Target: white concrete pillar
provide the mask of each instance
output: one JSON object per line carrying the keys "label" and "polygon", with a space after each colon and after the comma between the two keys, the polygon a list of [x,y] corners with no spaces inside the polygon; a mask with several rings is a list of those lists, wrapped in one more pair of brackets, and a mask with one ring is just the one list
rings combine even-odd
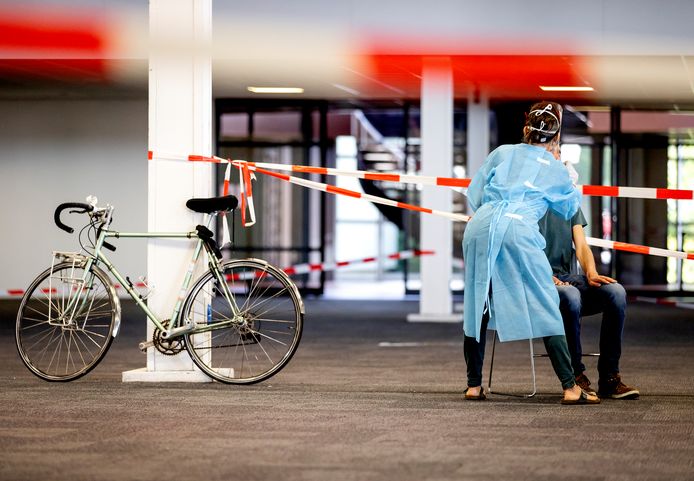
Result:
{"label": "white concrete pillar", "polygon": [[[453,79],[450,59],[445,58],[424,59],[421,94],[421,174],[429,176],[452,176],[453,152]],[[437,255],[421,257],[421,268],[420,313],[408,315],[408,322],[462,322],[461,316],[452,313],[452,298],[450,288],[450,282],[452,270],[452,226],[450,220],[432,215],[420,214],[420,248],[434,250]],[[428,208],[450,211],[452,207],[452,191],[446,188],[426,186],[422,190],[421,205]]]}
{"label": "white concrete pillar", "polygon": [[[211,0],[150,0],[150,40],[152,44],[149,63],[149,150],[157,152],[212,155],[212,118],[211,57],[205,46],[211,38],[212,18]],[[148,161],[148,230],[163,232],[186,232],[203,222],[202,215],[194,214],[185,207],[186,200],[192,197],[210,197],[212,193],[212,164],[152,159]],[[162,319],[168,319],[173,311],[194,247],[192,241],[176,239],[153,239],[148,242],[147,280],[156,288],[148,303],[153,312]],[[203,382],[211,380],[196,368],[185,351],[175,356],[164,356],[153,348],[148,348],[146,368],[123,373],[123,381],[188,381]],[[148,321],[147,340],[152,339],[153,327]],[[199,275],[206,266],[204,259],[195,272]]]}
{"label": "white concrete pillar", "polygon": [[483,164],[489,152],[490,142],[490,136],[489,103],[486,97],[477,95],[473,95],[468,98],[467,117],[467,146],[466,153],[467,159],[466,176],[470,178],[474,176]]}

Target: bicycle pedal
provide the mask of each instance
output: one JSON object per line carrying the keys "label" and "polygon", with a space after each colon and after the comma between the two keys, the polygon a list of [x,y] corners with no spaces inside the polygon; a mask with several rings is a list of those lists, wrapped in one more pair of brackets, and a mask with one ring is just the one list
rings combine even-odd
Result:
{"label": "bicycle pedal", "polygon": [[152,341],[143,341],[138,344],[138,348],[144,353],[146,353],[147,349],[150,347],[154,347],[154,342]]}

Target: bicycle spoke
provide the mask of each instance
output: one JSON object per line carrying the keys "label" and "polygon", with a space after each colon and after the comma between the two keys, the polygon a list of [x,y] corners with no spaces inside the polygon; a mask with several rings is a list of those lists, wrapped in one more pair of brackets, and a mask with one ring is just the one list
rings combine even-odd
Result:
{"label": "bicycle spoke", "polygon": [[[258,307],[259,306],[264,304],[275,298],[280,295],[286,292],[287,288],[285,288],[269,297],[264,299],[256,304],[253,305],[252,309],[257,309]],[[242,312],[246,312],[246,310],[250,310],[252,308],[248,308]],[[265,311],[263,313],[267,312],[269,311]]]}
{"label": "bicycle spoke", "polygon": [[[267,267],[264,267],[262,271],[258,276],[257,273],[254,280],[256,281],[254,287],[254,281],[251,281],[251,287],[252,287],[247,295],[248,296],[246,302],[248,302],[252,297],[255,290],[260,284],[261,280],[264,279],[267,274]],[[241,311],[245,311],[246,303],[244,303],[244,305]]]}
{"label": "bicycle spoke", "polygon": [[37,375],[45,379],[64,381],[74,379],[86,373],[98,363],[110,345],[117,312],[108,277],[97,269],[85,272],[83,267],[70,262],[63,262],[52,267],[37,278],[23,300],[18,314],[15,332],[18,348],[23,362]]}
{"label": "bicycle spoke", "polygon": [[[40,343],[48,337],[50,338],[46,346],[46,349],[53,341],[53,336],[55,335],[57,327],[53,325],[52,329],[46,331],[44,335],[39,339],[35,340],[34,344],[27,347],[27,350],[31,350]],[[30,340],[33,337],[41,335],[41,333],[37,333],[26,340]]]}
{"label": "bicycle spoke", "polygon": [[[69,362],[71,359],[71,351],[70,347],[72,344],[72,331],[70,331],[69,337],[68,335],[69,340],[66,340],[66,345],[67,343],[66,349],[67,353],[66,357],[65,370],[66,375],[68,372]],[[74,361],[73,363],[73,368],[74,366]]]}
{"label": "bicycle spoke", "polygon": [[[40,311],[28,305],[25,306],[25,307],[39,314],[46,316],[47,320],[48,318],[48,312],[46,312]],[[46,303],[46,307],[48,307]]]}
{"label": "bicycle spoke", "polygon": [[[40,360],[39,358],[38,364],[42,364],[45,356],[48,351],[49,347],[57,340],[58,341],[60,340],[60,336],[56,337],[54,337],[56,331],[54,328],[50,333],[50,337],[49,341],[46,345],[43,350],[40,351],[41,355]],[[55,356],[55,349],[54,351],[53,350]]]}
{"label": "bicycle spoke", "polygon": [[194,286],[184,304],[185,315],[190,319],[209,318],[207,322],[222,323],[240,315],[240,324],[232,322],[215,326],[208,335],[186,334],[186,345],[193,359],[200,368],[209,375],[224,382],[237,383],[257,382],[270,376],[283,367],[296,349],[301,330],[301,314],[299,310],[300,301],[293,286],[280,272],[265,263],[249,259],[227,262],[222,273],[232,294],[235,305],[221,292],[223,287],[218,285],[214,274],[210,271],[205,278]]}
{"label": "bicycle spoke", "polygon": [[48,292],[43,293],[47,301],[46,305],[49,306],[58,313],[59,316],[63,315],[64,311],[64,309],[60,309],[52,299],[50,288],[49,288]]}
{"label": "bicycle spoke", "polygon": [[[259,331],[250,331],[254,334],[257,334],[263,337],[280,344],[286,346],[286,344],[265,334]],[[258,343],[259,345],[261,344],[259,343]]]}
{"label": "bicycle spoke", "polygon": [[53,351],[53,355],[48,365],[47,369],[50,369],[56,356],[56,354],[58,355],[58,359],[59,361],[61,350],[62,352],[62,341],[63,337],[61,332],[58,337],[58,344],[57,349]]}
{"label": "bicycle spoke", "polygon": [[269,333],[271,333],[285,336],[290,335],[292,335],[288,332],[284,331],[278,331],[266,329],[264,332]]}
{"label": "bicycle spoke", "polygon": [[[93,360],[95,356],[91,351],[86,343],[82,339],[79,335],[75,335],[75,339],[81,343],[84,349],[89,355]],[[81,355],[81,351],[80,349],[80,353]]]}
{"label": "bicycle spoke", "polygon": [[[261,305],[271,300],[284,293],[287,289],[287,287],[285,287],[276,293],[267,298],[264,298],[264,294],[268,291],[271,286],[269,283],[268,285],[263,292],[258,295],[258,299],[263,299],[256,304],[254,304],[254,308],[256,308]],[[249,301],[250,299],[250,294],[249,296]]]}
{"label": "bicycle spoke", "polygon": [[[85,330],[80,331],[83,333],[84,333],[87,338],[88,339],[98,347],[100,348],[102,346],[97,342],[89,335],[91,333]],[[97,334],[94,335],[98,335],[100,337],[104,338],[105,336]]]}
{"label": "bicycle spoke", "polygon": [[272,319],[266,318],[256,317],[255,319],[259,321],[268,322],[280,323],[291,324],[295,324],[295,321],[285,320]]}
{"label": "bicycle spoke", "polygon": [[49,323],[50,321],[47,319],[43,320],[27,317],[23,318],[25,319],[36,322],[37,323],[30,326],[26,326],[21,329],[25,330],[30,329],[35,327],[44,325]]}

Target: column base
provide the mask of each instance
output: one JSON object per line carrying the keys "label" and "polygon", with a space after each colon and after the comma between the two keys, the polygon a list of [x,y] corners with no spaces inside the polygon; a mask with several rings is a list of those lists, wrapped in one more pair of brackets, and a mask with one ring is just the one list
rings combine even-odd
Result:
{"label": "column base", "polygon": [[462,315],[458,314],[434,313],[415,313],[407,315],[407,322],[427,322],[450,323],[462,323]]}
{"label": "column base", "polygon": [[212,382],[212,379],[200,370],[156,371],[148,371],[146,367],[138,369],[122,372],[122,382],[195,382],[199,383],[204,382]]}

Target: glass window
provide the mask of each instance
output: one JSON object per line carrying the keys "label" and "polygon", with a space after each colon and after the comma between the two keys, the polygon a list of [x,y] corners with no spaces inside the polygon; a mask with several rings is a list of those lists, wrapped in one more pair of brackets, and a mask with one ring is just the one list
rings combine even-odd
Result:
{"label": "glass window", "polygon": [[[668,228],[667,241],[668,249],[690,252],[694,252],[694,209],[690,208],[691,200],[672,200],[668,201]],[[677,142],[668,148],[668,188],[677,189],[690,189],[694,178],[694,145],[684,145]],[[668,283],[694,285],[694,263],[690,261],[683,261],[673,258],[668,258],[668,268],[667,277]]]}
{"label": "glass window", "polygon": [[248,137],[248,121],[249,117],[247,113],[229,113],[221,116],[220,127],[220,135],[222,139],[244,139]]}
{"label": "glass window", "polygon": [[301,122],[301,112],[295,111],[287,112],[258,112],[253,115],[253,139],[263,141],[285,142],[298,141],[302,141]]}

